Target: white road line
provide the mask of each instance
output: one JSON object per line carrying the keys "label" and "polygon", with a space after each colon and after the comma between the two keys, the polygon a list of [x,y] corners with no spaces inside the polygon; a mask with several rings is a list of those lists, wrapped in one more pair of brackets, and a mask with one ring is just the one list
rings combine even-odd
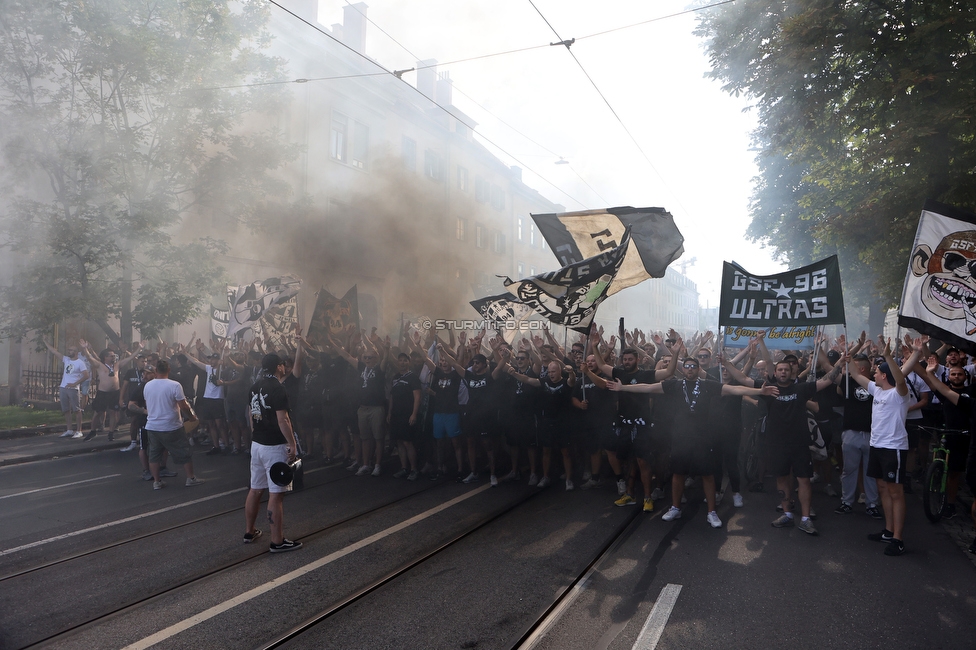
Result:
{"label": "white road line", "polygon": [[78,481],[70,483],[47,487],[30,490],[23,492],[0,496],[0,500],[14,497],[21,496],[43,491],[61,488],[96,481],[122,476],[119,473],[110,475]]}
{"label": "white road line", "polygon": [[662,590],[649,615],[634,645],[632,650],[654,650],[663,632],[682,587],[681,585],[667,584]]}
{"label": "white road line", "polygon": [[232,494],[248,490],[248,488],[240,488],[233,490],[149,512],[115,521],[49,538],[14,548],[0,551],[0,556],[9,555],[21,551],[95,531],[107,528],[189,506],[215,499]]}
{"label": "white road line", "polygon": [[487,484],[415,516],[387,529],[370,536],[301,567],[271,581],[261,585],[188,618],[124,648],[123,650],[142,650],[168,639],[235,607],[283,585],[405,529],[491,488]]}

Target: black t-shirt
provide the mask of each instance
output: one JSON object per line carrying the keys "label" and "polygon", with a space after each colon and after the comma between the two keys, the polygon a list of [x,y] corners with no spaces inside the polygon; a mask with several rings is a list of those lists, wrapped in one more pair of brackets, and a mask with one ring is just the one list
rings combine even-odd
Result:
{"label": "black t-shirt", "polygon": [[421,390],[421,384],[418,376],[409,369],[406,373],[398,374],[393,377],[391,389],[391,399],[392,405],[391,414],[391,418],[398,418],[407,419],[413,413],[414,399],[414,390]]}
{"label": "black t-shirt", "polygon": [[266,377],[259,379],[249,390],[250,415],[252,422],[252,440],[260,444],[270,446],[275,445],[288,444],[278,424],[277,412],[288,410],[289,406],[287,394],[284,386],[276,377]]}
{"label": "black t-shirt", "polygon": [[578,376],[573,394],[579,401],[587,401],[587,409],[582,412],[584,424],[589,427],[603,426],[612,423],[617,411],[617,394],[605,389],[599,388],[586,374]]}
{"label": "black t-shirt", "polygon": [[[146,404],[144,394],[145,383],[140,383],[133,388],[130,392],[129,400],[127,401],[135,402],[138,407],[144,409],[146,408]],[[144,428],[147,422],[148,415],[142,413],[136,412],[132,414],[132,418],[138,428]]]}
{"label": "black t-shirt", "polygon": [[[742,411],[742,395],[721,395],[717,407],[712,410],[714,426],[724,429],[732,427],[741,427]],[[706,369],[706,374],[711,380],[719,381],[719,370],[717,365]],[[727,385],[743,385],[733,377],[723,373],[729,380]],[[751,379],[744,385],[749,388],[761,386],[760,382]]]}
{"label": "black t-shirt", "polygon": [[358,363],[359,401],[359,406],[386,406],[385,379],[385,374],[379,365],[369,368],[363,362]]}
{"label": "black t-shirt", "polygon": [[686,443],[705,440],[713,429],[710,425],[721,396],[722,385],[715,381],[704,379],[693,381],[682,379],[674,379],[661,383],[665,398],[670,402],[672,417],[671,427],[672,439]]}
{"label": "black t-shirt", "polygon": [[323,389],[323,377],[320,370],[312,371],[306,370],[303,374],[300,379],[299,401],[300,409],[303,413],[312,413],[321,408]]}
{"label": "black t-shirt", "polygon": [[557,382],[553,382],[547,374],[540,380],[541,386],[540,392],[542,416],[548,420],[561,419],[569,414],[571,406],[572,389],[564,378]]}
{"label": "black t-shirt", "polygon": [[[169,378],[180,383],[187,400],[192,400],[195,396],[194,381],[196,377],[196,369],[192,366],[178,366],[176,360],[171,360],[171,370]],[[246,394],[246,387],[244,391]]]}
{"label": "black t-shirt", "polygon": [[849,376],[845,378],[847,383],[835,388],[840,394],[844,408],[843,423],[843,429],[864,432],[871,432],[871,418],[873,399],[867,389],[862,387]]}
{"label": "black t-shirt", "polygon": [[760,396],[760,400],[767,408],[766,430],[769,434],[770,442],[785,441],[796,443],[808,442],[810,437],[810,431],[807,419],[807,413],[806,402],[816,394],[816,384],[812,382],[801,382],[785,387],[775,384],[779,391],[779,396]]}
{"label": "black t-shirt", "polygon": [[[623,423],[650,424],[651,420],[650,413],[651,409],[649,395],[641,393],[620,392],[618,396],[618,415]],[[626,372],[623,367],[614,367],[612,377],[619,380],[624,384],[636,384],[641,383],[650,384],[657,383],[654,370],[643,370],[639,369],[630,373]]]}
{"label": "black t-shirt", "polygon": [[972,417],[971,409],[967,408],[970,402],[962,398],[971,398],[971,388],[965,387],[958,389],[950,386],[950,389],[954,390],[960,394],[960,399],[958,405],[954,405],[948,400],[943,398],[941,401],[943,410],[945,424],[945,428],[950,429],[969,430]]}
{"label": "black t-shirt", "polygon": [[121,379],[123,383],[128,382],[129,384],[125,391],[131,395],[136,386],[143,385],[142,371],[137,368],[133,367],[128,369],[127,369]]}
{"label": "black t-shirt", "polygon": [[331,404],[348,398],[350,392],[348,387],[353,383],[349,376],[353,370],[344,359],[338,356],[322,355],[320,361],[319,373],[322,383],[322,398],[324,402]]}
{"label": "black t-shirt", "polygon": [[492,384],[494,383],[489,371],[479,376],[469,369],[465,371],[464,380],[469,395],[467,409],[468,413],[476,413],[480,414],[489,411],[493,408],[492,398],[493,390]]}
{"label": "black t-shirt", "polygon": [[434,370],[430,388],[434,393],[432,400],[433,413],[458,413],[460,409],[458,399],[458,394],[461,378],[453,367],[446,373],[438,367]]}

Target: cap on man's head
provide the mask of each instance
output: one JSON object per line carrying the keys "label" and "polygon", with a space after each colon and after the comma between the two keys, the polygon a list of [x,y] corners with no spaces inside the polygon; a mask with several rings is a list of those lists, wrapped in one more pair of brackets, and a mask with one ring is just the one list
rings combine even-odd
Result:
{"label": "cap on man's head", "polygon": [[828,351],[826,356],[831,364],[836,364],[840,357],[840,353],[835,350]]}
{"label": "cap on man's head", "polygon": [[885,376],[886,380],[893,385],[895,384],[893,375],[890,367],[887,362],[882,362],[877,369],[878,373]]}
{"label": "cap on man's head", "polygon": [[273,353],[265,355],[262,359],[261,365],[263,370],[270,373],[275,372],[278,366],[284,364],[284,362],[280,356]]}
{"label": "cap on man's head", "polygon": [[784,356],[783,361],[790,362],[798,362],[799,360],[797,356],[793,354],[788,354]]}

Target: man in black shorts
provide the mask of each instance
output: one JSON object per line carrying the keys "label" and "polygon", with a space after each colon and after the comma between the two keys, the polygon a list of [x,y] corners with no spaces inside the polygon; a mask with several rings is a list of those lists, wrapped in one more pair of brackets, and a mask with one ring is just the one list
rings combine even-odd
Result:
{"label": "man in black shorts", "polygon": [[418,430],[418,420],[422,394],[421,384],[418,375],[411,370],[411,357],[405,353],[400,353],[397,358],[397,373],[393,376],[387,415],[391,441],[397,445],[402,468],[394,474],[393,478],[402,478],[406,476],[409,481],[416,481],[418,477],[417,458],[415,443]]}

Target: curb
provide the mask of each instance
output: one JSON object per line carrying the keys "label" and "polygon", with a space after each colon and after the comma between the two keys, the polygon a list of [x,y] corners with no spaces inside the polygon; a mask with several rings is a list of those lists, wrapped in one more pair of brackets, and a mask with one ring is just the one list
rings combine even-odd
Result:
{"label": "curb", "polygon": [[[54,433],[62,433],[66,430],[66,426],[62,424],[56,424],[52,425],[41,425],[33,427],[26,427],[14,429],[0,430],[0,440],[8,440],[29,437]],[[83,421],[83,427],[91,428],[91,420]]]}
{"label": "curb", "polygon": [[4,458],[0,456],[0,467],[22,464],[39,461],[64,458],[113,450],[118,450],[128,446],[129,440],[127,436],[125,440],[119,440],[110,442],[106,441],[99,443],[93,441],[84,447],[71,449],[55,450],[42,453],[10,457]]}

